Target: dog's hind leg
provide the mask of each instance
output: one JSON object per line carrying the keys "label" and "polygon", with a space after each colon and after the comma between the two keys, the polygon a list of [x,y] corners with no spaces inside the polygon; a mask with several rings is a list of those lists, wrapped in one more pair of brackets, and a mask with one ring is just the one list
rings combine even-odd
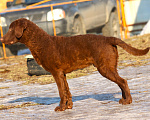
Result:
{"label": "dog's hind leg", "polygon": [[105,67],[104,65],[100,67],[98,67],[98,70],[101,74],[102,75],[110,80],[114,82],[121,88],[122,94],[122,99],[119,100],[119,103],[125,105],[125,104],[129,104],[132,103],[132,99],[128,85],[126,80],[125,80],[119,76],[117,71],[116,68],[111,68],[111,65],[109,69],[109,67]]}
{"label": "dog's hind leg", "polygon": [[99,57],[95,57],[95,64],[97,68],[101,75],[102,75],[112,81],[116,83],[120,88],[122,92],[122,99],[118,102],[121,104],[128,104],[132,103],[132,99],[128,85],[126,80],[125,80],[118,75],[117,68],[117,62],[118,56],[117,47],[115,46],[107,46],[105,50],[105,47],[104,50],[105,52],[101,54],[100,55]]}

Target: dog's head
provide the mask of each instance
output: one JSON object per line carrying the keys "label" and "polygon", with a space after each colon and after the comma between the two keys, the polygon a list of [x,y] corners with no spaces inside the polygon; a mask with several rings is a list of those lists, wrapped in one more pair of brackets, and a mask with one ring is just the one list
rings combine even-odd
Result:
{"label": "dog's head", "polygon": [[17,42],[19,42],[19,41],[23,35],[23,33],[27,26],[27,19],[22,18],[17,20],[16,20],[10,24],[9,30],[8,31],[4,36],[4,37],[0,39],[2,43],[7,44],[13,44]]}

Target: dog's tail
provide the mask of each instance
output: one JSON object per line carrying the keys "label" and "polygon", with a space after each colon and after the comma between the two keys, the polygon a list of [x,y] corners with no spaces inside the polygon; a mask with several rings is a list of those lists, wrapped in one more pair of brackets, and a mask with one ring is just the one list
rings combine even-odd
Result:
{"label": "dog's tail", "polygon": [[112,45],[117,45],[121,47],[129,53],[136,56],[141,56],[147,54],[150,48],[149,47],[143,50],[139,49],[137,49],[129,45],[120,39],[118,38],[112,37],[109,39],[109,43]]}

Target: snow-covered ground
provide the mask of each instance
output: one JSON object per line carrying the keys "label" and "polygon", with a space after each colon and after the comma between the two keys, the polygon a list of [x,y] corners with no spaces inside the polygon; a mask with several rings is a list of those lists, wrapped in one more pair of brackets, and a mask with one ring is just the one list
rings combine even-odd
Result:
{"label": "snow-covered ground", "polygon": [[127,67],[124,69],[118,70],[121,77],[122,77],[128,80],[129,87],[131,91],[131,94],[133,98],[133,103],[129,105],[120,105],[118,102],[121,97],[121,92],[118,86],[112,82],[103,77],[97,72],[96,72],[91,75],[73,79],[68,80],[68,81],[73,98],[74,105],[73,109],[62,112],[55,112],[54,109],[59,103],[59,97],[57,87],[55,83],[51,84],[43,85],[35,84],[25,85],[21,85],[21,82],[13,82],[10,80],[0,83],[0,105],[8,106],[11,105],[18,105],[29,102],[34,103],[38,103],[42,105],[31,106],[19,108],[13,108],[4,110],[0,110],[0,119],[5,120],[29,120],[27,119],[36,120],[82,120],[127,120],[125,119],[132,120],[146,120],[150,119],[150,65],[145,66],[135,67]]}

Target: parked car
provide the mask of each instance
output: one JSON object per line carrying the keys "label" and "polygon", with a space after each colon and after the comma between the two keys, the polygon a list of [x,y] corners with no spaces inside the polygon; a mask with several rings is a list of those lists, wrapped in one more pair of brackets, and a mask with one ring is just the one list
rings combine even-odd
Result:
{"label": "parked car", "polygon": [[[52,20],[53,19],[50,5],[53,5],[53,13],[55,22],[56,34],[57,35],[70,36],[72,35],[85,34],[89,32],[94,32],[101,33],[101,32],[106,36],[112,36],[119,37],[120,33],[117,12],[116,4],[116,0],[94,0],[81,2],[81,0],[53,0],[34,6],[29,6],[34,4],[35,3],[43,1],[41,0],[15,0],[12,2],[7,2],[7,9],[0,13],[2,23],[0,24],[3,28],[3,33],[5,34],[8,30],[10,24],[15,20],[21,18],[26,18],[34,22],[35,23],[49,34],[54,35],[53,25]],[[11,52],[18,47],[15,46],[10,49],[10,47],[6,45],[7,56],[14,54],[16,54],[16,52]],[[64,2],[73,2],[70,4],[58,5],[54,5],[58,3],[62,3]],[[0,56],[2,56],[2,46],[0,46]],[[20,46],[20,44],[17,44],[17,46]]]}

